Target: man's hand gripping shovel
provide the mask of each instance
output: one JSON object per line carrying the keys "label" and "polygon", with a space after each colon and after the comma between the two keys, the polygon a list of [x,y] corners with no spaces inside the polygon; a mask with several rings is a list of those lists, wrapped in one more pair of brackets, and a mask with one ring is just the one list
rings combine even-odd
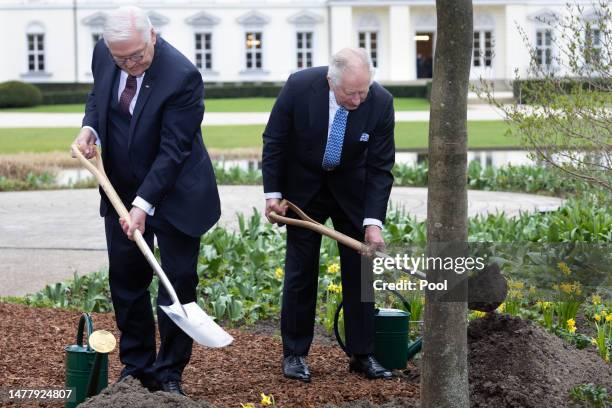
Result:
{"label": "man's hand gripping shovel", "polygon": [[[181,304],[173,287],[139,230],[134,230],[134,240],[141,251],[172,299],[172,304],[167,306],[159,305],[173,322],[198,343],[208,347],[223,347],[232,343],[233,338],[224,330],[194,302]],[[94,175],[118,214],[131,224],[129,213],[117,194],[105,173],[101,157],[97,149],[95,153],[95,164],[85,158],[77,145],[72,144],[72,154]]]}

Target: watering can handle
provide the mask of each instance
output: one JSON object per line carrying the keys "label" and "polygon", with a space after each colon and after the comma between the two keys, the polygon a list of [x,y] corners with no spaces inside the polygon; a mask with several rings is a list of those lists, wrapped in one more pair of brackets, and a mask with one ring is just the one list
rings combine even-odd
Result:
{"label": "watering can handle", "polygon": [[[77,345],[82,346],[83,341],[83,337],[85,326],[86,324],[87,328],[87,340],[93,332],[93,323],[91,317],[88,313],[83,313],[79,321],[77,332],[76,343]],[[87,350],[92,352],[88,339],[87,341]]]}

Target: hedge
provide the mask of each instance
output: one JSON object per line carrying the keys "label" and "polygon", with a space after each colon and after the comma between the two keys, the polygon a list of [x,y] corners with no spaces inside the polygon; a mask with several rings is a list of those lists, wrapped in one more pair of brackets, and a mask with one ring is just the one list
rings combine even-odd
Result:
{"label": "hedge", "polygon": [[10,81],[8,82],[0,83],[0,108],[25,107],[39,105],[42,101],[41,93],[38,88],[30,84],[18,81]]}
{"label": "hedge", "polygon": [[[229,83],[220,84],[216,83],[205,83],[205,98],[209,99],[232,98],[261,97],[277,97],[282,87],[282,84],[274,83],[262,83],[258,84],[250,83],[241,84]],[[47,84],[36,84],[42,93],[43,103],[51,105],[56,104],[78,104],[85,103],[87,99],[87,95],[91,88],[92,84],[72,83],[49,83]],[[424,85],[382,85],[396,97],[429,98],[431,87],[431,81]]]}

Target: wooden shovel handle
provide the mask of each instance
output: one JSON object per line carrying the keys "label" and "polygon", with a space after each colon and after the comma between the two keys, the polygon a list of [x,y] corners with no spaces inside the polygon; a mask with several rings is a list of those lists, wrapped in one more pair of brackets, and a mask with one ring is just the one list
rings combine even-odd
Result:
{"label": "wooden shovel handle", "polygon": [[306,228],[327,236],[339,242],[344,245],[353,249],[361,253],[366,253],[367,246],[363,243],[335,230],[315,221],[304,213],[299,207],[284,198],[279,205],[283,206],[286,205],[298,215],[302,219],[300,220],[279,215],[273,211],[269,214],[269,218],[275,222]]}
{"label": "wooden shovel handle", "polygon": [[[109,180],[105,172],[101,156],[97,148],[95,148],[95,166],[91,161],[84,157],[77,144],[72,144],[71,149],[74,155],[96,178],[112,205],[115,209],[120,217],[124,218],[129,225],[131,225],[131,218],[128,211],[116,192]],[[162,284],[168,292],[173,303],[181,304],[173,287],[139,230],[135,230],[133,234],[135,242],[143,254],[150,265],[158,276]]]}

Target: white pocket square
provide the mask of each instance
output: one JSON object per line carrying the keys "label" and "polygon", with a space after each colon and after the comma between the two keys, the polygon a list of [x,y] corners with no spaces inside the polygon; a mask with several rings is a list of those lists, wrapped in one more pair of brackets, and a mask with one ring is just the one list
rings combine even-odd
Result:
{"label": "white pocket square", "polygon": [[369,134],[365,133],[363,133],[360,137],[359,141],[362,142],[367,142],[369,139]]}

